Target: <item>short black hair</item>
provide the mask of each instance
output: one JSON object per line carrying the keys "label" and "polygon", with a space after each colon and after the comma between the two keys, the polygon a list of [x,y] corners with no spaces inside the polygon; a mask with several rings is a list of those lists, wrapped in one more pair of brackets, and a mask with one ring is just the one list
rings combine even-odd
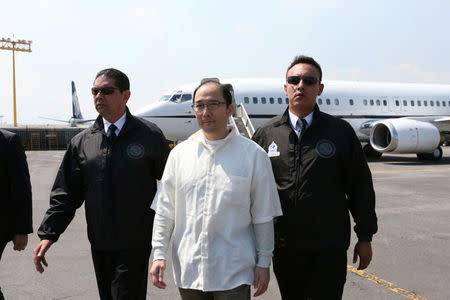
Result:
{"label": "short black hair", "polygon": [[116,87],[122,92],[130,89],[130,83],[128,78],[126,74],[125,74],[119,70],[112,68],[108,68],[98,72],[95,78],[96,79],[101,76],[104,76],[113,79],[115,82]]}
{"label": "short black hair", "polygon": [[207,80],[202,80],[200,84],[198,85],[194,91],[193,96],[193,103],[195,103],[195,96],[199,88],[207,84],[214,84],[219,87],[220,90],[224,99],[225,99],[227,108],[231,103],[232,105],[232,97],[231,92],[226,84],[222,84],[216,79],[205,79]]}
{"label": "short black hair", "polygon": [[314,66],[319,72],[319,82],[323,81],[322,80],[322,70],[320,64],[317,62],[311,57],[303,55],[295,56],[293,60],[287,69],[286,73],[286,77],[287,79],[287,74],[290,69],[294,66],[301,63],[306,64],[308,64]]}

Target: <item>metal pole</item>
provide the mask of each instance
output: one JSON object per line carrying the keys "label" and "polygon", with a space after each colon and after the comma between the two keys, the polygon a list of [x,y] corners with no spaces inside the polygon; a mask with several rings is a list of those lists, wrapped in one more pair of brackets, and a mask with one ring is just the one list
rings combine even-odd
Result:
{"label": "metal pole", "polygon": [[12,51],[13,55],[13,101],[14,119],[14,127],[17,127],[17,119],[16,102],[16,92],[15,75],[15,52],[14,47]]}
{"label": "metal pole", "polygon": [[16,94],[15,71],[15,51],[24,52],[31,52],[31,41],[19,40],[14,40],[2,38],[0,40],[0,50],[11,50],[13,55],[13,99],[14,121],[14,126],[17,127],[17,120],[16,99]]}

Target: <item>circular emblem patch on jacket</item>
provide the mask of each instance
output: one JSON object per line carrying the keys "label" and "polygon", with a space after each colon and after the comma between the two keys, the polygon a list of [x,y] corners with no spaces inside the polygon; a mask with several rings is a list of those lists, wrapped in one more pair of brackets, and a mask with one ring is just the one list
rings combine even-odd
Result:
{"label": "circular emblem patch on jacket", "polygon": [[143,157],[144,155],[144,146],[140,144],[136,143],[134,143],[129,145],[128,144],[126,151],[128,156],[132,159],[139,159]]}
{"label": "circular emblem patch on jacket", "polygon": [[317,142],[315,149],[319,156],[325,158],[329,158],[335,155],[336,149],[334,143],[329,140],[322,139]]}

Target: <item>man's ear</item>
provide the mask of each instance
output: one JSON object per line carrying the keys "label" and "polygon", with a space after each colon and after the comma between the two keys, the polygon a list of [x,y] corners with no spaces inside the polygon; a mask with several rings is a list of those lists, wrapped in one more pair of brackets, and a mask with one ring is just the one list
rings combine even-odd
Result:
{"label": "man's ear", "polygon": [[131,94],[130,90],[127,90],[122,93],[123,99],[125,102],[126,104],[129,99],[131,95]]}

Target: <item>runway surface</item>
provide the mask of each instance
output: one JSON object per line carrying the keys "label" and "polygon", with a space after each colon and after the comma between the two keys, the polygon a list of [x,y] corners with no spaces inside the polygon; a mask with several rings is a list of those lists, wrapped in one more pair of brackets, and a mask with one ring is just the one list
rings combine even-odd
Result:
{"label": "runway surface", "polygon": [[[444,147],[444,158],[438,162],[422,162],[417,160],[415,155],[383,155],[382,159],[369,161],[372,172],[377,199],[377,213],[379,220],[379,230],[373,241],[374,258],[368,269],[363,272],[357,272],[351,264],[352,254],[355,238],[353,233],[351,247],[348,252],[349,264],[344,299],[450,299],[450,206],[450,147]],[[27,250],[20,252],[13,251],[11,242],[7,245],[0,263],[0,285],[6,299],[98,299],[97,289],[86,232],[84,209],[80,208],[71,224],[58,242],[53,245],[47,255],[49,266],[42,275],[36,272],[32,260],[32,253],[39,240],[35,233],[30,235]],[[35,232],[38,227],[48,206],[50,190],[64,152],[60,151],[49,151],[45,152],[27,152],[33,188],[33,220]],[[148,283],[148,299],[179,299],[177,290],[173,283],[170,267],[165,275],[168,285],[167,290],[159,290]],[[281,298],[273,273],[268,291],[257,299],[265,300]],[[295,276],[294,269],[291,276]]]}

